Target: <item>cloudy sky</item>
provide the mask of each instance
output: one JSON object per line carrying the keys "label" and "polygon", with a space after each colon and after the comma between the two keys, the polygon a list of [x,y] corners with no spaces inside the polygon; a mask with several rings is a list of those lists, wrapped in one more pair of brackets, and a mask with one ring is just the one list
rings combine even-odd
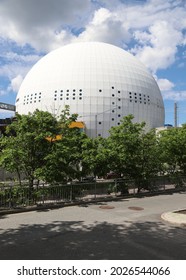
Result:
{"label": "cloudy sky", "polygon": [[[118,46],[130,52],[143,62],[156,79],[161,90],[164,99],[166,116],[165,123],[169,123],[174,124],[174,102],[176,101],[178,105],[178,124],[186,123],[186,0],[69,0],[0,0],[0,101],[2,102],[14,104],[17,92],[22,81],[29,69],[44,55],[50,51],[67,44],[80,41],[100,41],[110,43]],[[10,113],[0,111],[0,118],[10,115]]]}

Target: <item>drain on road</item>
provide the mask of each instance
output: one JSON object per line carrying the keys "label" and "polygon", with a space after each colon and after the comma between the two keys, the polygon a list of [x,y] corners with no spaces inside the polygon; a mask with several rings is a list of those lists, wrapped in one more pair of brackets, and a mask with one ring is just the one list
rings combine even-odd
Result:
{"label": "drain on road", "polygon": [[99,208],[104,209],[114,209],[116,207],[107,205],[101,205],[103,206],[99,206]]}
{"label": "drain on road", "polygon": [[133,206],[135,207],[128,207],[128,209],[136,211],[141,211],[145,209],[141,207],[137,207]]}

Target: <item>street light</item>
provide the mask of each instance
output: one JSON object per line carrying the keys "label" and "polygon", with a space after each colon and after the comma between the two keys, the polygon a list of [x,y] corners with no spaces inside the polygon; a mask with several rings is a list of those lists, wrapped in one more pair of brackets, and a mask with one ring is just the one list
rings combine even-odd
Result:
{"label": "street light", "polygon": [[94,117],[95,117],[95,139],[97,136],[97,130],[98,130],[97,126],[97,122],[98,116],[110,111],[111,111],[117,108],[117,106],[110,108],[102,112],[95,114],[86,115],[82,116],[78,116],[78,118]]}
{"label": "street light", "polygon": [[108,109],[102,112],[95,115],[95,134],[97,138],[97,116],[100,115],[101,115],[112,110],[116,109],[117,108],[115,105],[115,107]]}

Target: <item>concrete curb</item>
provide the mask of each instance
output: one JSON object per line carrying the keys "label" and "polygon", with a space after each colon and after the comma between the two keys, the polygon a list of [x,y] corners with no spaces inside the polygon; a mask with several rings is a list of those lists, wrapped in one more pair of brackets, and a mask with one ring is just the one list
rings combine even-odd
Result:
{"label": "concrete curb", "polygon": [[0,212],[0,216],[12,214],[15,214],[24,212],[39,211],[43,211],[49,209],[57,209],[65,207],[82,205],[91,204],[95,204],[101,202],[115,201],[129,198],[127,197],[109,197],[107,198],[95,199],[87,201],[77,201],[65,203],[64,202],[56,204],[53,203],[49,204],[39,205],[31,206],[16,208],[1,210]]}
{"label": "concrete curb", "polygon": [[164,212],[161,216],[162,219],[169,222],[173,224],[176,224],[182,226],[186,226],[186,214],[177,213],[179,212],[177,211],[186,210],[184,209],[178,209],[176,210],[175,210],[171,212]]}
{"label": "concrete curb", "polygon": [[66,202],[68,203],[63,202],[55,204],[53,203],[45,204],[23,207],[15,208],[0,210],[0,216],[25,212],[38,211],[43,211],[49,209],[57,209],[65,207],[80,205],[91,204],[95,204],[101,202],[117,201],[132,198],[151,197],[151,196],[162,195],[177,193],[184,190],[180,189],[169,189],[171,190],[159,191],[153,193],[149,192],[145,193],[140,193],[132,194],[121,196],[117,196],[105,197],[93,199],[86,201],[82,201]]}

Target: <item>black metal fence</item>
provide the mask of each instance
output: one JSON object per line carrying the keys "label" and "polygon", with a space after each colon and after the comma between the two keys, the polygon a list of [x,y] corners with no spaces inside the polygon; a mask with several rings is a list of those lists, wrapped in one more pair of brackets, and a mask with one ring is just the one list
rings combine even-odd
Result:
{"label": "black metal fence", "polygon": [[63,203],[87,201],[95,201],[111,197],[122,197],[128,195],[132,196],[138,194],[140,188],[140,194],[145,195],[153,193],[168,191],[182,190],[186,190],[186,177],[170,177],[164,176],[141,181],[114,179],[116,180],[109,180],[99,181],[91,183],[74,183],[63,185],[65,184],[56,184],[52,185],[46,184],[35,185],[33,189],[29,189],[26,182],[21,186],[17,185],[13,182],[5,183],[0,183],[0,209],[14,208],[19,207],[25,207],[31,205],[39,205]]}

